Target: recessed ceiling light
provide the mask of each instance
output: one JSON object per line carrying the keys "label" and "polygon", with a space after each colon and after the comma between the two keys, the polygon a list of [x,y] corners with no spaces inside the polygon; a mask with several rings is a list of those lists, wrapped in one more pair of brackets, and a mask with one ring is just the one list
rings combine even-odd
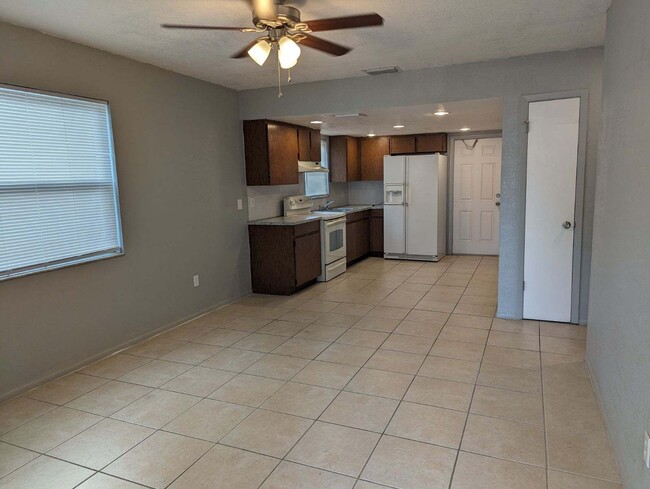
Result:
{"label": "recessed ceiling light", "polygon": [[468,127],[464,127],[459,130],[461,131],[466,132],[471,130],[472,129]]}
{"label": "recessed ceiling light", "polygon": [[406,126],[402,125],[394,125],[393,128],[398,129],[404,128]]}
{"label": "recessed ceiling light", "polygon": [[439,111],[434,112],[434,115],[439,116],[444,116],[449,114],[449,112],[443,109],[437,110]]}
{"label": "recessed ceiling light", "polygon": [[318,120],[314,120],[314,121],[309,122],[312,124],[323,124],[323,121]]}
{"label": "recessed ceiling light", "polygon": [[374,137],[377,135],[373,133],[370,133],[366,135],[369,137]]}

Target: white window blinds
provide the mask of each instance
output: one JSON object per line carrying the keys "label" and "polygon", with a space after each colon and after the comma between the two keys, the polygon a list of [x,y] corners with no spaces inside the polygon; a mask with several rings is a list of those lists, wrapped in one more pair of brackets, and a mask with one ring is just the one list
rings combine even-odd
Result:
{"label": "white window blinds", "polygon": [[[305,194],[310,197],[325,197],[329,195],[329,173],[314,172],[312,173],[304,173],[305,183]],[[321,166],[325,168],[329,168],[329,147],[327,139],[321,139]]]}
{"label": "white window blinds", "polygon": [[109,108],[106,102],[16,88],[0,85],[0,280],[107,257],[123,253],[114,157]]}

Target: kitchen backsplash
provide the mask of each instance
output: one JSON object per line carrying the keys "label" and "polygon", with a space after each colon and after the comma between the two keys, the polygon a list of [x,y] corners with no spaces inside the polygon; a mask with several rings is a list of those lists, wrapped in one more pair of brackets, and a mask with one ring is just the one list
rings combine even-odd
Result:
{"label": "kitchen backsplash", "polygon": [[[283,215],[283,199],[288,196],[297,195],[304,193],[304,188],[303,179],[301,176],[301,183],[296,185],[270,186],[251,186],[247,187],[247,194],[250,204],[250,198],[254,199],[255,207],[249,207],[249,220],[254,220]],[[315,207],[322,205],[327,200],[334,200],[336,206],[348,204],[348,183],[330,183],[330,196],[327,198],[314,199]]]}
{"label": "kitchen backsplash", "polygon": [[383,202],[383,181],[361,181],[357,182],[348,182],[348,204],[378,204]]}

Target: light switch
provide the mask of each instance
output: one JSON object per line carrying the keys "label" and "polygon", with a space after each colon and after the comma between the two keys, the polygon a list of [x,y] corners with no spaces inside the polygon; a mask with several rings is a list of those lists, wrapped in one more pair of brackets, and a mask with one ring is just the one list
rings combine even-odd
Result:
{"label": "light switch", "polygon": [[239,210],[243,210],[243,203],[242,199],[237,199],[237,209]]}

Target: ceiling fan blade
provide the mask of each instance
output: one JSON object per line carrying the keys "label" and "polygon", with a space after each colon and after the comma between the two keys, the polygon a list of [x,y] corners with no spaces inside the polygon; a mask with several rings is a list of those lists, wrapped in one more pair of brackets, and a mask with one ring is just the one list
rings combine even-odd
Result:
{"label": "ceiling fan blade", "polygon": [[321,39],[307,34],[300,33],[305,36],[301,41],[300,39],[300,44],[304,45],[317,50],[322,51],[335,56],[341,56],[346,54],[353,49]]}
{"label": "ceiling fan blade", "polygon": [[163,24],[160,26],[164,28],[175,29],[184,29],[207,30],[214,30],[237,31],[243,31],[248,28],[240,27],[217,26],[197,25],[192,25],[170,24]]}
{"label": "ceiling fan blade", "polygon": [[384,19],[379,15],[375,13],[367,14],[353,16],[324,19],[319,19],[305,22],[313,32],[317,32],[342,29],[357,28],[383,25]]}
{"label": "ceiling fan blade", "polygon": [[248,44],[240,51],[232,55],[231,58],[236,59],[240,59],[244,58],[248,56],[248,51],[258,42],[258,38]]}

